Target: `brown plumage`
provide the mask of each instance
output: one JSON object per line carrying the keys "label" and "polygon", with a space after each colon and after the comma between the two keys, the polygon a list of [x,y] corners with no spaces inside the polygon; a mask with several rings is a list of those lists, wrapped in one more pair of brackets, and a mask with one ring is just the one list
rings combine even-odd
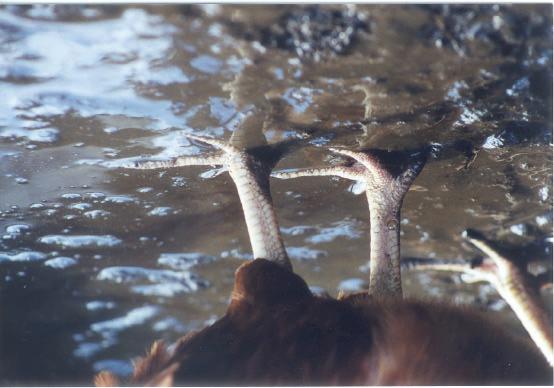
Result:
{"label": "brown plumage", "polygon": [[[367,294],[355,294],[338,300],[313,296],[303,279],[271,261],[258,259],[241,266],[237,271],[232,300],[225,316],[209,327],[180,339],[170,357],[157,342],[149,355],[138,363],[131,383],[150,386],[171,384],[182,385],[334,385],[537,384],[551,384],[553,371],[538,352],[526,342],[512,336],[476,311],[436,303],[395,299],[372,300]],[[102,375],[95,382],[101,386],[113,382]]]}
{"label": "brown plumage", "polygon": [[[426,153],[411,153],[403,168],[391,168],[386,160],[400,161],[402,154],[380,151],[354,152],[347,150],[333,150],[357,161],[358,165],[313,169],[307,171],[279,174],[281,178],[314,175],[336,175],[364,182],[371,216],[371,260],[370,293],[342,296],[338,299],[313,296],[303,279],[294,273],[280,234],[269,191],[269,168],[257,152],[237,148],[214,139],[188,135],[192,139],[209,144],[221,151],[216,156],[179,158],[170,162],[144,162],[133,167],[147,169],[218,162],[227,167],[235,184],[242,203],[255,260],[244,264],[237,270],[230,304],[225,315],[209,327],[181,338],[170,353],[161,343],[155,343],[146,357],[137,361],[130,383],[136,385],[370,385],[552,384],[552,370],[538,350],[522,340],[514,337],[475,310],[434,302],[406,300],[402,298],[400,271],[400,210],[403,198],[425,162]],[[97,385],[108,385],[120,383],[105,371],[96,378]]]}

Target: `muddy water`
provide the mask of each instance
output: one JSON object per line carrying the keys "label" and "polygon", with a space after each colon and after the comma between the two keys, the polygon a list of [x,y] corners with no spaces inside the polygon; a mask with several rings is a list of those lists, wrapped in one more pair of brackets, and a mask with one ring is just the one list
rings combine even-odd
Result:
{"label": "muddy water", "polygon": [[[550,6],[376,6],[296,8],[277,6],[171,6],[157,7],[41,6],[0,8],[0,370],[1,384],[90,384],[93,372],[106,368],[122,375],[129,373],[131,358],[142,353],[152,340],[164,337],[169,343],[190,330],[205,326],[224,311],[236,266],[252,256],[238,198],[228,175],[215,168],[190,167],[163,171],[129,171],[117,167],[128,161],[145,157],[164,158],[202,153],[206,149],[180,136],[184,132],[231,138],[246,146],[287,143],[289,147],[276,169],[326,165],[337,162],[327,147],[411,149],[432,143],[437,151],[405,199],[402,217],[402,255],[435,258],[471,258],[480,255],[460,240],[464,228],[477,228],[498,241],[538,272],[552,268],[552,23]],[[354,195],[351,181],[321,177],[271,182],[274,202],[293,265],[314,289],[336,295],[339,289],[354,290],[366,287],[368,251],[368,211],[364,196]],[[525,336],[513,314],[490,286],[462,284],[459,274],[405,272],[404,285],[408,295],[480,306],[520,335]],[[544,291],[545,303],[552,305],[552,292]]]}

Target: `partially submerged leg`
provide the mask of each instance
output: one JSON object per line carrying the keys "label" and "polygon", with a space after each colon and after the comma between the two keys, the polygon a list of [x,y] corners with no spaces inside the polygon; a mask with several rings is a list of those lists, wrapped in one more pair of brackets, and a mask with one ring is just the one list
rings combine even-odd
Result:
{"label": "partially submerged leg", "polygon": [[[376,297],[402,297],[400,266],[400,211],[403,199],[410,186],[423,167],[428,154],[427,150],[415,153],[406,157],[405,153],[379,151],[355,152],[347,150],[330,149],[335,152],[352,158],[358,163],[352,166],[341,166],[274,173],[273,176],[283,179],[305,176],[312,176],[335,175],[365,183],[370,215],[371,240],[370,245],[370,278],[369,293]],[[397,156],[406,159],[403,166],[394,165],[394,160]],[[392,161],[396,171],[386,161]]]}
{"label": "partially submerged leg", "polygon": [[536,287],[531,283],[529,276],[525,270],[520,268],[511,260],[500,253],[494,248],[492,243],[486,240],[481,234],[471,230],[464,231],[464,237],[476,247],[482,251],[496,264],[494,284],[499,293],[510,306],[521,322],[535,343],[539,348],[551,365],[554,366],[554,357],[552,325],[552,321],[542,304]]}
{"label": "partially submerged leg", "polygon": [[420,270],[431,269],[456,272],[460,272],[465,275],[464,280],[473,282],[480,281],[485,281],[493,285],[502,298],[508,303],[534,342],[552,366],[554,361],[554,356],[552,330],[552,321],[542,304],[539,295],[540,282],[523,268],[517,265],[514,260],[507,257],[498,251],[496,247],[481,234],[472,230],[468,230],[463,233],[464,238],[488,256],[481,260],[443,260],[410,258],[404,261],[401,266]]}
{"label": "partially submerged leg", "polygon": [[215,153],[210,153],[205,156],[192,156],[180,157],[167,161],[155,161],[136,162],[126,167],[130,168],[143,169],[169,168],[174,167],[200,165],[222,165],[226,166],[237,189],[244,213],[254,258],[263,258],[274,261],[287,268],[292,269],[291,264],[286,252],[280,233],[272,202],[269,186],[269,177],[271,166],[266,165],[246,150],[241,149],[216,139],[188,134],[184,134],[188,138],[211,145],[219,151]]}

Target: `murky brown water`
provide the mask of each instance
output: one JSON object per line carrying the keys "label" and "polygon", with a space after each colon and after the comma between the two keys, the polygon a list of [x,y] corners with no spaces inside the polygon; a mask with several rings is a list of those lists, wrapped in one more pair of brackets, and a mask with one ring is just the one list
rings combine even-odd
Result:
{"label": "murky brown water", "polygon": [[[55,384],[90,384],[93,372],[108,368],[120,374],[129,373],[129,359],[142,353],[152,340],[162,337],[169,341],[216,318],[224,311],[236,267],[251,254],[237,193],[228,175],[208,168],[194,167],[164,171],[128,171],[116,168],[123,161],[142,155],[168,157],[202,151],[179,135],[184,131],[229,138],[233,131],[241,131],[243,144],[275,143],[287,139],[295,144],[279,163],[276,169],[323,165],[329,161],[328,146],[404,149],[434,143],[441,152],[429,162],[405,200],[402,217],[402,255],[407,257],[470,258],[479,255],[459,238],[464,228],[473,227],[500,241],[539,270],[552,268],[552,9],[550,5],[484,6],[385,6],[323,7],[317,10],[276,6],[158,6],[154,7],[44,6],[0,8],[0,231],[0,381],[2,385]],[[356,289],[364,285],[368,255],[368,213],[365,197],[350,193],[351,182],[326,177],[271,182],[276,210],[296,269],[310,284],[336,295],[339,288]],[[526,335],[507,306],[489,285],[464,285],[457,274],[406,273],[404,279],[406,294],[483,306],[521,335]],[[551,307],[552,291],[545,291],[545,302]],[[338,27],[330,33],[325,23]]]}

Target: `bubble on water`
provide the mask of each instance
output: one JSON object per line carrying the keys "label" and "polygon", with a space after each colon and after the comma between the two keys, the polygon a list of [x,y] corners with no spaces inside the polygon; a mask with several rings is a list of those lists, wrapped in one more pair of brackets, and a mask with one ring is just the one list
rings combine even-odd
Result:
{"label": "bubble on water", "polygon": [[74,248],[97,247],[114,247],[120,245],[122,241],[114,236],[110,235],[47,235],[37,239],[40,243],[59,246],[63,248]]}

